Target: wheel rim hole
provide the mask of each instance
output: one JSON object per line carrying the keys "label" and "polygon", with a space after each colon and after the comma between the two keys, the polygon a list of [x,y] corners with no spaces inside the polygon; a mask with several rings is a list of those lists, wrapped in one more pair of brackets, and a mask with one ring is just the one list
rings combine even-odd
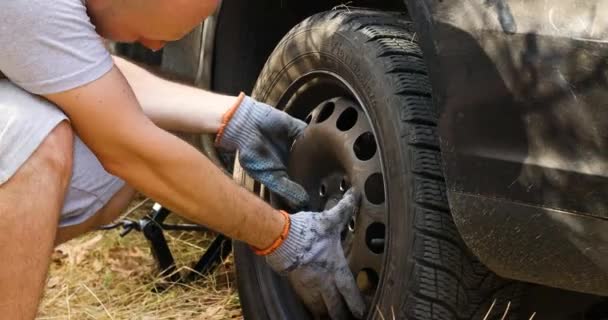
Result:
{"label": "wheel rim hole", "polygon": [[374,136],[371,132],[365,132],[358,137],[355,142],[353,148],[356,156],[359,160],[364,161],[370,160],[376,154],[377,148],[376,142]]}
{"label": "wheel rim hole", "polygon": [[376,254],[380,254],[384,252],[385,242],[385,224],[378,222],[374,222],[368,226],[365,237],[367,246],[369,250]]}
{"label": "wheel rim hole", "polygon": [[317,123],[320,123],[326,120],[331,116],[334,111],[335,107],[335,105],[333,102],[329,102],[324,105],[323,105],[319,114],[316,120]]}
{"label": "wheel rim hole", "polygon": [[369,202],[375,205],[379,205],[385,203],[385,195],[383,177],[381,173],[374,173],[367,178],[364,186],[364,190],[366,198]]}
{"label": "wheel rim hole", "polygon": [[321,184],[320,188],[319,189],[319,194],[321,197],[325,197],[327,193],[327,188],[325,184]]}
{"label": "wheel rim hole", "polygon": [[352,107],[349,107],[341,113],[336,123],[337,128],[342,131],[347,131],[354,127],[357,121],[358,117],[358,113],[356,109]]}
{"label": "wheel rim hole", "polygon": [[376,289],[378,285],[379,279],[378,273],[372,269],[367,268],[362,270],[357,274],[356,281],[357,285],[363,294],[369,294],[373,293]]}
{"label": "wheel rim hole", "polygon": [[313,118],[312,114],[309,114],[306,118],[305,120],[306,124],[310,124],[312,120],[312,116]]}

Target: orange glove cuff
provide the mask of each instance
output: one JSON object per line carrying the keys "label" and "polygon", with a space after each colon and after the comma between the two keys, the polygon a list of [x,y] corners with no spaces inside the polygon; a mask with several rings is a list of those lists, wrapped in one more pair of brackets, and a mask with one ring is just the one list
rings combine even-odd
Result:
{"label": "orange glove cuff", "polygon": [[283,230],[279,236],[269,247],[265,249],[261,249],[253,248],[255,254],[262,256],[268,255],[272,253],[281,246],[288,235],[290,228],[291,221],[288,213],[282,210],[278,211],[284,216],[285,220],[285,224]]}
{"label": "orange glove cuff", "polygon": [[241,92],[239,96],[238,95],[237,100],[233,106],[223,115],[222,120],[220,127],[216,136],[215,143],[216,147],[218,145],[221,139],[226,127],[236,112],[246,96],[244,92]]}

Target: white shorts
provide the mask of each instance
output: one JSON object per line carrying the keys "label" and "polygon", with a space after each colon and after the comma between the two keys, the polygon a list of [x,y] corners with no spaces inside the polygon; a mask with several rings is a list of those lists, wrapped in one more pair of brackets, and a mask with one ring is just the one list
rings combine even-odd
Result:
{"label": "white shorts", "polygon": [[[67,120],[63,112],[51,103],[39,97],[26,92],[7,80],[0,79],[0,185],[8,181],[33,153],[52,130],[62,121]],[[91,217],[98,211],[124,186],[124,182],[120,179],[107,173],[90,149],[81,141],[79,137],[75,137],[74,146],[72,179],[66,197],[61,217],[60,226],[64,227],[81,223]]]}

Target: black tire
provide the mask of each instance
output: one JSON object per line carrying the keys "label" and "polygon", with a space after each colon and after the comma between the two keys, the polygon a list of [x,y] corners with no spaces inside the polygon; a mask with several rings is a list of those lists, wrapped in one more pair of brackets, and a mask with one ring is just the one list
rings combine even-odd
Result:
{"label": "black tire", "polygon": [[[364,105],[380,147],[385,180],[386,204],[388,208],[388,239],[385,251],[384,270],[381,275],[371,318],[400,319],[482,319],[495,301],[491,314],[487,319],[500,319],[509,302],[511,311],[507,319],[516,319],[521,287],[518,283],[501,279],[486,268],[469,253],[457,231],[450,214],[441,166],[441,159],[436,127],[438,117],[432,103],[431,88],[424,61],[410,22],[403,15],[373,11],[351,9],[326,12],[308,18],[289,32],[273,52],[259,78],[254,90],[254,96],[258,99],[277,106],[285,105],[286,93],[295,82],[305,79],[306,74],[316,70],[329,71],[338,75],[347,83]],[[291,296],[286,284],[264,266],[262,259],[254,256],[246,246],[236,245],[236,264],[240,296],[246,319],[307,319],[296,299]],[[244,175],[237,167],[236,174],[238,180],[245,181]],[[295,116],[302,118],[307,114],[295,110]]]}

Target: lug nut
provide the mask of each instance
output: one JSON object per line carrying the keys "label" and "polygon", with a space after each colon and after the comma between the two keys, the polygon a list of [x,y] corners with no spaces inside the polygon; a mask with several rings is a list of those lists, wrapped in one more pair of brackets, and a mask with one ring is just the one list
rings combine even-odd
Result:
{"label": "lug nut", "polygon": [[348,228],[350,232],[355,232],[356,222],[355,217],[352,217],[348,225]]}
{"label": "lug nut", "polygon": [[326,191],[326,186],[323,184],[321,184],[319,192],[319,194],[321,197],[325,197],[326,195],[327,189]]}
{"label": "lug nut", "polygon": [[346,179],[347,178],[343,178],[340,183],[340,185],[339,187],[341,192],[343,192],[343,193],[347,191],[349,187],[348,183]]}

